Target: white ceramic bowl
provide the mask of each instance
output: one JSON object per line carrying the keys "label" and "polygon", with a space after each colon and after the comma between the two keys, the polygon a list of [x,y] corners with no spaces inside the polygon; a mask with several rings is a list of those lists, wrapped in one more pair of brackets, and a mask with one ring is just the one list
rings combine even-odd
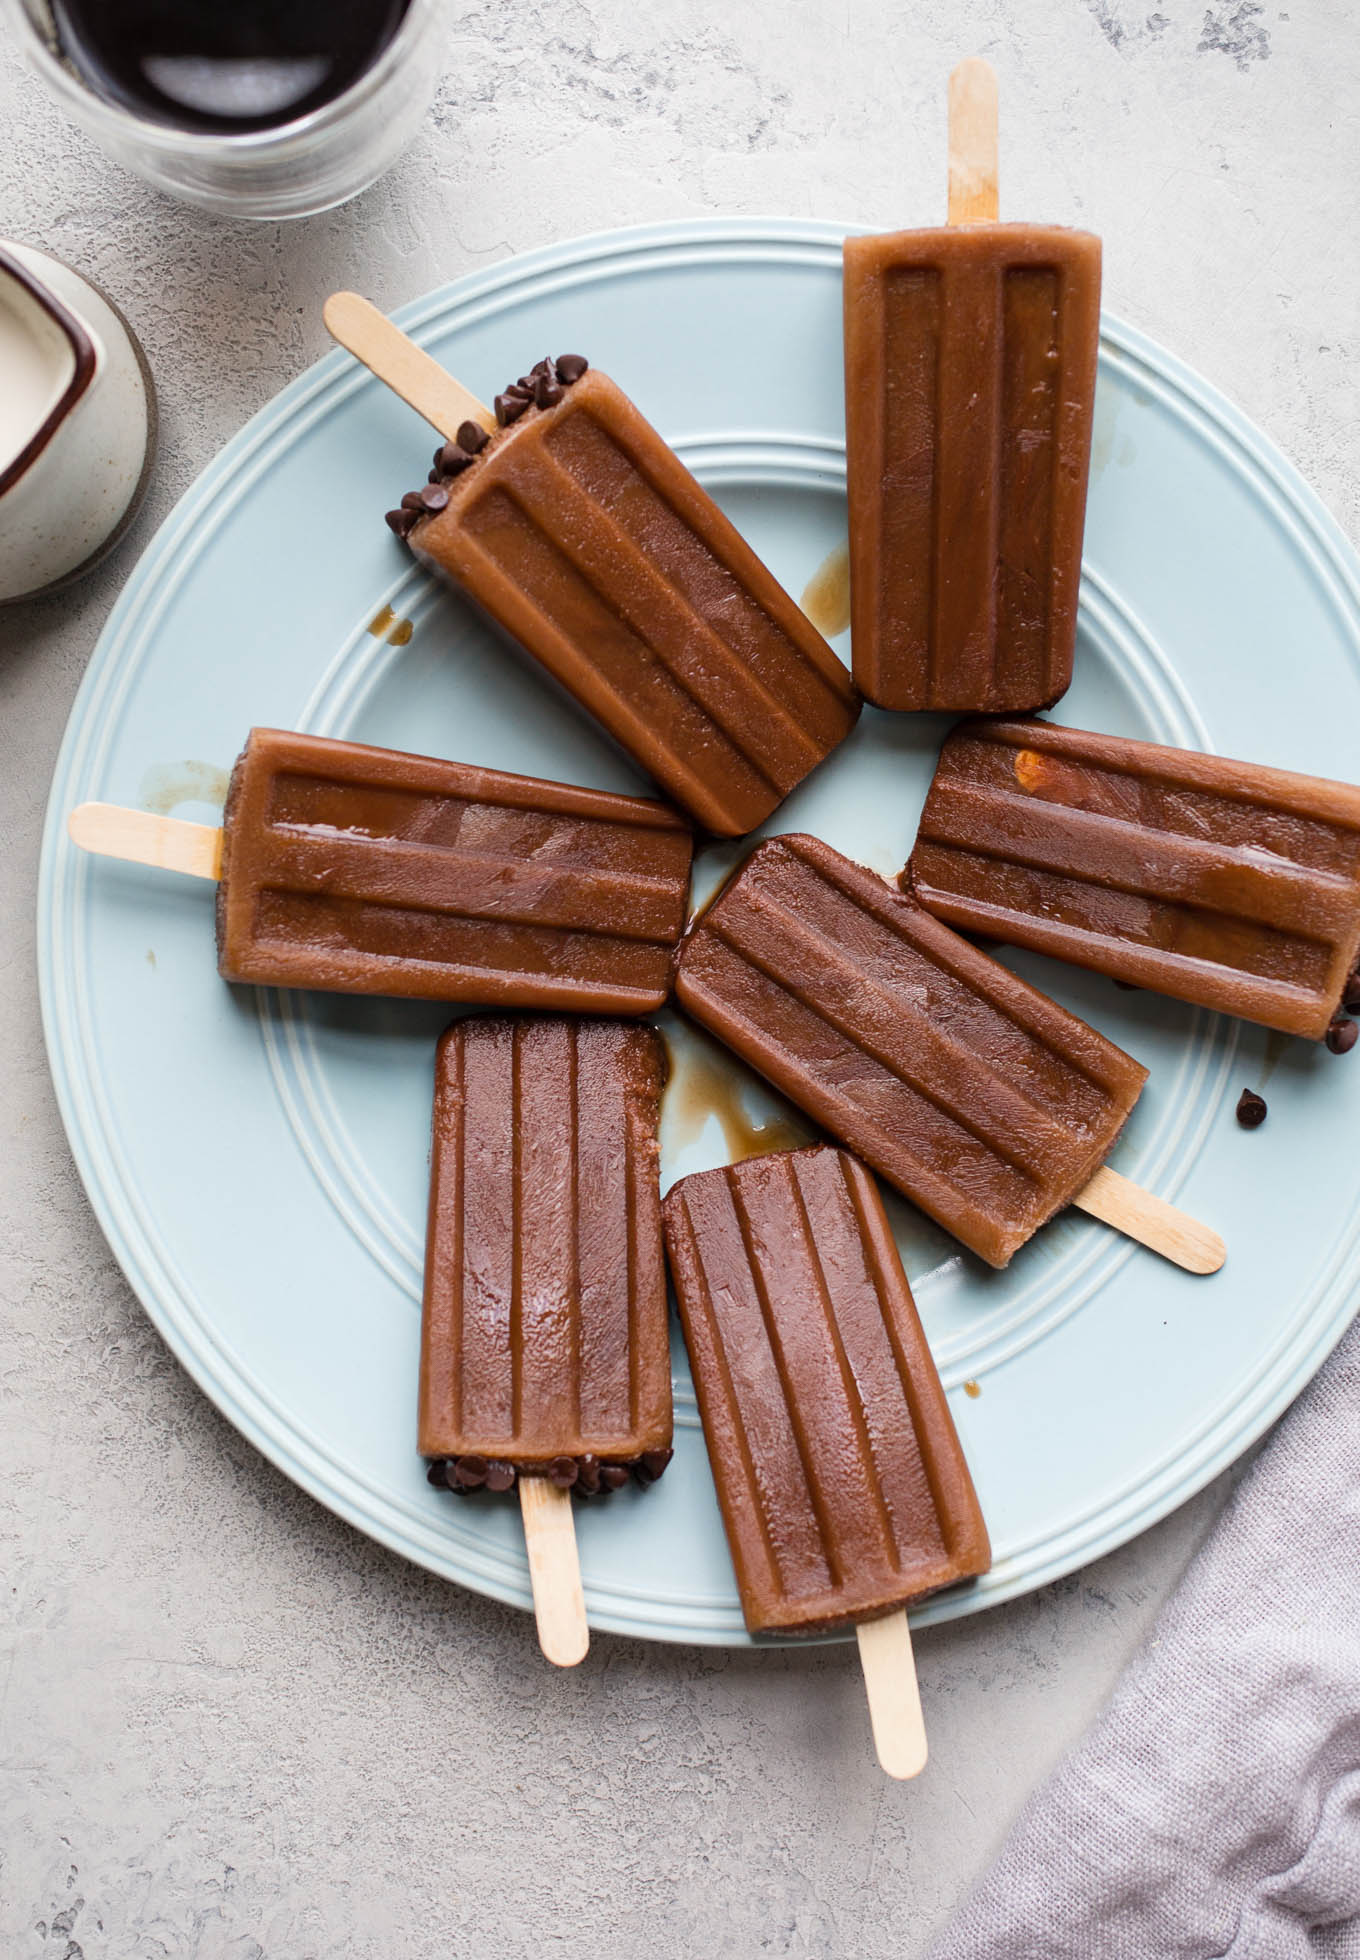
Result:
{"label": "white ceramic bowl", "polygon": [[142,349],[121,314],[91,282],[42,250],[0,240],[0,563],[0,605],[36,596],[83,575],[111,549],[133,518],[144,491],[154,450],[156,423],[154,388]]}

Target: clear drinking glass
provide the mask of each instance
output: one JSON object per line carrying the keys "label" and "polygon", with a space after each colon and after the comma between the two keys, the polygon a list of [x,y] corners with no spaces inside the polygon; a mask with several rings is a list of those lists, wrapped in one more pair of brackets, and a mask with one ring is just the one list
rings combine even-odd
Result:
{"label": "clear drinking glass", "polygon": [[0,0],[0,5],[30,61],[59,105],[115,160],[166,193],[230,218],[270,220],[309,216],[351,199],[383,174],[414,135],[430,103],[442,71],[441,0],[412,0],[392,40],[353,86],[309,114],[278,126],[236,134],[182,130],[140,117],[94,93],[63,58],[44,0]]}

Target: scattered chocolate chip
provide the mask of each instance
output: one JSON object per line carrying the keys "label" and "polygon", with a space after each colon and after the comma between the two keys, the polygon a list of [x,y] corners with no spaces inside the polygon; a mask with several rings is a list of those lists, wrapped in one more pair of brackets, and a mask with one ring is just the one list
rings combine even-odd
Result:
{"label": "scattered chocolate chip", "polygon": [[505,392],[510,396],[532,402],[536,385],[536,378],[532,376],[522,376],[516,381],[508,385]]}
{"label": "scattered chocolate chip", "polygon": [[485,446],[489,438],[488,433],[478,424],[469,420],[459,425],[456,434],[457,445],[471,457],[479,453]]}
{"label": "scattered chocolate chip", "polygon": [[1355,1045],[1360,1032],[1360,1024],[1343,1016],[1337,1016],[1326,1031],[1325,1042],[1330,1052],[1337,1055],[1343,1055],[1349,1052]]}
{"label": "scattered chocolate chip", "polygon": [[489,1490],[497,1492],[507,1491],[514,1485],[516,1478],[514,1467],[509,1463],[493,1461],[489,1466],[485,1485]]}
{"label": "scattered chocolate chip", "polygon": [[614,1464],[607,1464],[601,1467],[600,1475],[603,1486],[610,1491],[621,1489],[629,1480],[629,1471],[625,1466]]}
{"label": "scattered chocolate chip", "polygon": [[436,471],[440,469],[445,445],[442,445],[434,451],[432,460],[433,466]]}
{"label": "scattered chocolate chip", "polygon": [[389,511],[385,513],[385,520],[390,529],[404,542],[417,521],[414,512],[404,508]]}
{"label": "scattered chocolate chip", "polygon": [[570,385],[580,379],[588,369],[589,363],[584,357],[574,354],[565,354],[557,359],[555,366],[558,380],[566,385]]}
{"label": "scattered chocolate chip", "polygon": [[671,1449],[645,1451],[634,1467],[634,1473],[640,1483],[648,1485],[659,1479],[670,1462],[673,1454]]}
{"label": "scattered chocolate chip", "polygon": [[449,501],[449,492],[443,484],[438,482],[426,486],[419,494],[420,502],[427,511],[436,512],[444,509]]}
{"label": "scattered chocolate chip", "polygon": [[431,469],[427,475],[427,484],[433,484],[438,483],[441,479],[441,472],[437,469]]}
{"label": "scattered chocolate chip", "polygon": [[427,1481],[433,1486],[440,1488],[447,1488],[447,1463],[442,1459],[436,1459],[429,1462],[427,1466]]}
{"label": "scattered chocolate chip", "polygon": [[546,357],[535,363],[530,372],[532,376],[537,377],[552,374],[553,363],[550,357]]}
{"label": "scattered chocolate chip", "polygon": [[1236,1120],[1244,1129],[1256,1129],[1265,1121],[1268,1112],[1265,1100],[1257,1093],[1249,1089],[1244,1089],[1239,1098],[1236,1108]]}
{"label": "scattered chocolate chip", "polygon": [[485,1457],[478,1455],[468,1455],[455,1459],[453,1467],[453,1473],[459,1485],[465,1489],[478,1488],[486,1483],[489,1475],[490,1465]]}
{"label": "scattered chocolate chip", "polygon": [[578,1458],[578,1476],[576,1488],[587,1496],[597,1494],[601,1487],[601,1467],[597,1458],[587,1453]]}
{"label": "scattered chocolate chip", "polygon": [[553,1459],[547,1467],[547,1477],[557,1488],[570,1489],[578,1479],[578,1466],[575,1458],[563,1455]]}
{"label": "scattered chocolate chip", "polygon": [[1360,1012],[1360,967],[1349,976],[1343,991],[1342,1006],[1347,1012],[1354,1013]]}
{"label": "scattered chocolate chip", "polygon": [[473,458],[456,442],[448,442],[438,454],[437,466],[441,475],[456,475],[468,466]]}
{"label": "scattered chocolate chip", "polygon": [[494,405],[497,421],[500,426],[505,427],[516,421],[525,411],[529,405],[528,399],[507,393],[496,396]]}
{"label": "scattered chocolate chip", "polygon": [[418,516],[425,510],[422,491],[412,491],[404,494],[401,500],[401,508]]}
{"label": "scattered chocolate chip", "polygon": [[538,376],[534,397],[536,405],[541,409],[550,408],[562,400],[564,391],[562,387],[549,373]]}

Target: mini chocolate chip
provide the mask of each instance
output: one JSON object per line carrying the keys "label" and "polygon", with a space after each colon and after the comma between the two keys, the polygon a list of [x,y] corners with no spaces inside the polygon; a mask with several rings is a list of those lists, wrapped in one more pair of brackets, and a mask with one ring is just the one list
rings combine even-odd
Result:
{"label": "mini chocolate chip", "polygon": [[614,1491],[620,1489],[629,1482],[629,1470],[624,1466],[613,1463],[602,1466],[600,1474],[602,1483],[607,1490]]}
{"label": "mini chocolate chip", "polygon": [[554,1459],[548,1464],[546,1474],[551,1482],[558,1488],[569,1489],[576,1483],[578,1475],[578,1465],[573,1457],[563,1455]]}
{"label": "mini chocolate chip", "polygon": [[412,491],[404,494],[401,500],[401,509],[418,515],[424,512],[423,491]]}
{"label": "mini chocolate chip", "polygon": [[1360,967],[1349,976],[1343,991],[1342,1006],[1347,1012],[1355,1013],[1360,1011]]}
{"label": "mini chocolate chip", "polygon": [[408,537],[416,521],[416,515],[408,509],[402,508],[385,512],[385,520],[390,529],[403,541]]}
{"label": "mini chocolate chip", "polygon": [[578,1459],[578,1472],[577,1489],[587,1495],[595,1495],[601,1489],[601,1469],[597,1458],[588,1453]]}
{"label": "mini chocolate chip", "polygon": [[449,502],[449,492],[442,483],[428,485],[419,494],[421,502],[425,509],[432,512],[443,510]]}
{"label": "mini chocolate chip", "polygon": [[1249,1089],[1243,1089],[1236,1106],[1236,1120],[1244,1129],[1255,1129],[1265,1121],[1268,1112],[1265,1100],[1257,1093]]}
{"label": "mini chocolate chip", "polygon": [[459,473],[469,465],[472,458],[457,442],[447,442],[439,453],[437,459],[437,466],[441,474],[450,475]]}
{"label": "mini chocolate chip", "polygon": [[475,456],[484,448],[489,438],[488,433],[478,424],[469,420],[459,425],[456,434],[457,445],[470,456]]}
{"label": "mini chocolate chip", "polygon": [[557,358],[555,363],[557,379],[566,385],[570,385],[580,379],[588,369],[589,364],[585,357],[574,354],[565,354]]}
{"label": "mini chocolate chip", "polygon": [[563,397],[563,387],[547,373],[539,376],[536,386],[534,399],[540,410],[555,406]]}
{"label": "mini chocolate chip", "polygon": [[634,1473],[640,1483],[648,1485],[656,1481],[663,1473],[670,1462],[673,1454],[671,1449],[645,1451],[634,1467]]}
{"label": "mini chocolate chip", "polygon": [[431,469],[427,475],[427,484],[433,484],[438,483],[441,479],[441,472],[437,469]]}
{"label": "mini chocolate chip", "polygon": [[489,1466],[485,1485],[490,1491],[501,1492],[509,1490],[515,1483],[516,1474],[513,1466],[509,1463],[493,1461]]}
{"label": "mini chocolate chip", "polygon": [[506,393],[530,403],[533,399],[537,379],[532,376],[521,376],[517,381],[507,386]]}
{"label": "mini chocolate chip", "polygon": [[465,1488],[477,1488],[486,1483],[490,1468],[488,1460],[481,1455],[468,1455],[456,1459],[454,1465],[454,1473],[459,1484]]}
{"label": "mini chocolate chip", "polygon": [[436,1459],[429,1462],[427,1466],[427,1481],[433,1486],[440,1488],[447,1488],[447,1463],[442,1459]]}
{"label": "mini chocolate chip", "polygon": [[535,363],[530,372],[532,376],[536,377],[550,375],[552,371],[552,362],[551,357],[544,357],[543,359]]}
{"label": "mini chocolate chip", "polygon": [[1360,1034],[1360,1024],[1338,1015],[1327,1029],[1325,1037],[1326,1046],[1333,1054],[1344,1055],[1354,1047]]}
{"label": "mini chocolate chip", "polygon": [[525,411],[529,405],[528,400],[509,392],[496,396],[494,406],[498,424],[503,427],[513,424]]}
{"label": "mini chocolate chip", "polygon": [[444,445],[434,451],[432,460],[433,466],[437,471],[440,467],[444,451]]}

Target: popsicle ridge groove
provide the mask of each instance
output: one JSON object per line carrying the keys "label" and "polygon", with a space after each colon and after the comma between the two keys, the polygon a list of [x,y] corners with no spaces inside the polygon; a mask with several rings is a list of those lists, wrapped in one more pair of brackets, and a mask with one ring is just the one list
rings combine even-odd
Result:
{"label": "popsicle ridge groove", "polygon": [[[1189,834],[1175,833],[1069,804],[1048,804],[1021,791],[959,789],[945,779],[924,836],[933,843],[939,826],[948,846],[989,858],[1013,861],[1031,870],[1056,872],[1077,883],[1107,885],[1132,895],[1223,918],[1234,916],[1200,896],[1225,869],[1239,886],[1235,916],[1250,924],[1270,928],[1286,938],[1330,946],[1354,905],[1354,879],[1242,846],[1220,847]],[[1291,928],[1290,922],[1300,910],[1304,920]]]}
{"label": "popsicle ridge groove", "polygon": [[[828,1520],[824,1491],[815,1467],[815,1454],[790,1375],[789,1366],[776,1316],[773,1311],[763,1264],[755,1249],[749,1216],[741,1195],[739,1183],[728,1166],[727,1183],[730,1200],[747,1261],[771,1359],[782,1400],[782,1416],[799,1463],[817,1533],[821,1553],[832,1587],[842,1587],[851,1575],[847,1573]],[[787,1178],[787,1166],[780,1167]]]}
{"label": "popsicle ridge groove", "polygon": [[820,1250],[809,1213],[802,1178],[802,1168],[793,1154],[785,1158],[783,1166],[797,1210],[815,1282],[816,1295],[843,1389],[846,1409],[858,1444],[861,1475],[872,1506],[877,1512],[882,1530],[881,1551],[890,1569],[901,1572],[902,1566],[897,1530],[876,1465],[863,1402],[849,1361]]}
{"label": "popsicle ridge groove", "polygon": [[[740,738],[741,718],[737,704],[722,698],[724,680],[730,684],[737,664],[730,650],[697,616],[683,614],[669,585],[621,526],[599,521],[600,513],[569,473],[553,465],[552,481],[538,498],[530,497],[521,481],[512,499],[546,539],[549,534],[543,511],[552,509],[555,496],[567,507],[559,515],[593,520],[603,549],[591,553],[586,536],[573,536],[563,521],[553,521],[552,544],[604,610],[612,616],[627,635],[645,649],[654,670],[674,696],[683,696],[697,715],[713,725],[740,758],[774,794],[783,794],[785,772],[775,772],[751,752],[753,744]],[[609,555],[647,591],[647,610],[631,604],[610,576]],[[762,703],[776,727],[789,724],[784,710],[761,688]],[[818,758],[814,747],[799,730],[798,736],[805,755],[804,774]],[[688,658],[691,645],[718,661],[707,673],[699,660]],[[741,677],[754,688],[749,672]]]}
{"label": "popsicle ridge groove", "polygon": [[[901,1003],[828,936],[809,928],[793,912],[761,896],[751,907],[768,917],[792,948],[805,950],[818,965],[819,977],[825,976],[827,990],[794,980],[755,949],[749,934],[725,921],[712,920],[712,930],[740,957],[747,960],[829,1026],[897,1076],[939,1112],[1036,1185],[1046,1176],[1045,1143],[1056,1147],[1072,1133],[1017,1083],[985,1082],[986,1069],[968,1049],[931,1029],[920,1014],[908,1022],[900,1020]],[[902,1042],[915,1039],[919,1059],[909,1061],[906,1049],[871,1039],[858,1018],[836,1010],[832,1003],[837,997],[852,997],[858,1009],[869,996],[887,1026],[895,1023]],[[954,1067],[976,1083],[979,1092],[966,1112],[954,1107],[923,1057]],[[988,1121],[987,1102],[1000,1088],[1015,1098],[1011,1108],[996,1107]],[[1023,1135],[1022,1123],[1031,1126],[1030,1136]]]}
{"label": "popsicle ridge groove", "polygon": [[[755,771],[672,674],[658,654],[594,588],[552,538],[538,528],[515,535],[500,514],[520,508],[511,491],[497,487],[467,512],[461,532],[461,551],[483,578],[505,580],[505,600],[497,616],[514,636],[529,644],[554,677],[611,727],[611,731],[669,788],[679,786],[689,807],[702,812],[705,785],[690,759],[715,746],[732,778],[730,790],[748,800],[744,808],[760,810],[775,791],[762,770]],[[587,635],[592,647],[591,696],[576,681],[573,664],[575,640]],[[658,743],[653,723],[672,725],[676,738],[667,749]],[[549,604],[549,594],[555,587],[559,608],[571,607],[570,632]],[[608,694],[608,716],[593,694]]]}
{"label": "popsicle ridge groove", "polygon": [[[546,454],[531,466],[544,481],[528,485],[539,494],[530,500],[522,483],[516,501],[545,532],[545,511],[552,511],[558,546],[601,601],[647,646],[678,690],[683,691],[773,790],[783,793],[821,759],[818,748],[782,702],[696,608],[676,591],[675,576],[664,576],[625,523],[603,509],[555,455]],[[749,705],[740,698],[742,688],[761,710],[763,735],[778,734],[790,753],[782,769],[762,762],[744,728],[749,727]],[[626,588],[631,579],[639,589],[639,598],[630,604]],[[683,532],[697,550],[701,548],[692,530]],[[766,617],[766,629],[778,631],[776,623]]]}
{"label": "popsicle ridge groove", "polygon": [[[671,1233],[680,1232],[685,1274],[685,1336],[708,1366],[696,1368],[696,1395],[711,1455],[731,1447],[739,1457],[742,1473],[738,1488],[747,1495],[742,1514],[756,1525],[767,1568],[766,1584],[769,1590],[791,1589],[767,1508],[760,1496],[765,1482],[757,1466],[746,1424],[736,1414],[742,1407],[728,1350],[728,1332],[716,1309],[708,1263],[704,1258],[684,1182],[665,1200]],[[708,1372],[710,1367],[718,1380],[710,1387]],[[736,1222],[729,1190],[726,1199]],[[829,1582],[828,1571],[818,1584]]]}
{"label": "popsicle ridge groove", "polygon": [[[557,421],[544,444],[548,453],[608,514],[611,522],[649,562],[662,562],[690,616],[719,642],[736,674],[750,673],[759,683],[764,697],[785,721],[793,741],[819,755],[803,723],[844,709],[844,684],[832,687],[826,671],[811,659],[774,610],[743,582],[731,561],[732,553],[706,544],[693,523],[667,503],[663,487],[650,473],[645,453],[629,444],[626,429],[612,435],[589,407]],[[750,550],[734,531],[729,539],[739,557]]]}

